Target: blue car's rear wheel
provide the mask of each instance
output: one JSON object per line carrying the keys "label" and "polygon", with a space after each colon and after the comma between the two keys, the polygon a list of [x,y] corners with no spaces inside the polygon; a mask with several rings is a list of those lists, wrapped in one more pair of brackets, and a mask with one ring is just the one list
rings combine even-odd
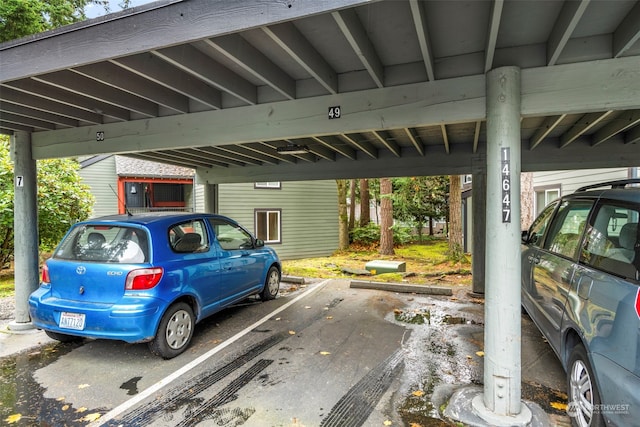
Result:
{"label": "blue car's rear wheel", "polygon": [[279,290],[280,280],[280,272],[278,268],[273,265],[269,270],[265,280],[265,285],[260,295],[261,299],[264,301],[268,300],[275,299]]}
{"label": "blue car's rear wheel", "polygon": [[568,405],[567,411],[571,418],[572,424],[577,427],[599,427],[604,426],[604,421],[600,409],[601,402],[594,375],[584,345],[578,344],[574,348],[570,356],[567,373]]}
{"label": "blue car's rear wheel", "polygon": [[170,306],[162,318],[154,339],[148,343],[151,352],[165,359],[169,359],[177,356],[186,350],[193,335],[193,331],[195,323],[193,311],[189,305],[181,302]]}

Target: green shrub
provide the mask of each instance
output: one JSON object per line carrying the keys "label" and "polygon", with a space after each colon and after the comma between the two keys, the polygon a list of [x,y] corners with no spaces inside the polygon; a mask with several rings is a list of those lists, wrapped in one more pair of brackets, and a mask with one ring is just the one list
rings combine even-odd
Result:
{"label": "green shrub", "polygon": [[[367,245],[376,244],[380,242],[380,227],[372,222],[363,227],[354,228],[350,233],[350,238],[352,243]],[[404,226],[395,224],[392,228],[395,244],[405,244],[411,242],[413,239],[412,231],[411,227]]]}

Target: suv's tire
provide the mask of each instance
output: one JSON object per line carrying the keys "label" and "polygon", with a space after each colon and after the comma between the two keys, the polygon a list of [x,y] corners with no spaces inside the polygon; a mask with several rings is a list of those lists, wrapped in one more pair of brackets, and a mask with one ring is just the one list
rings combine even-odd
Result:
{"label": "suv's tire", "polygon": [[567,373],[568,409],[567,411],[571,418],[572,425],[578,427],[602,427],[606,424],[599,409],[601,402],[594,375],[588,357],[586,350],[582,344],[579,344],[574,347],[569,358]]}
{"label": "suv's tire", "polygon": [[279,289],[280,279],[281,279],[280,272],[278,268],[272,265],[269,270],[266,277],[265,281],[265,285],[263,289],[260,294],[260,297],[263,301],[275,299],[278,293]]}
{"label": "suv's tire", "polygon": [[148,343],[151,352],[165,359],[170,359],[177,356],[186,350],[192,338],[195,324],[195,319],[193,311],[188,304],[181,302],[170,306],[161,319],[155,338]]}
{"label": "suv's tire", "polygon": [[46,335],[50,337],[52,339],[56,340],[60,342],[77,342],[82,340],[84,338],[77,336],[71,335],[45,330]]}

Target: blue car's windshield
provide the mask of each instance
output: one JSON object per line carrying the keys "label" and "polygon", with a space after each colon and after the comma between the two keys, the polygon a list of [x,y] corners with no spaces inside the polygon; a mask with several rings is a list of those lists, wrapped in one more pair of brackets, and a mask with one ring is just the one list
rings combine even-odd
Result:
{"label": "blue car's windshield", "polygon": [[130,227],[96,224],[92,225],[84,225],[75,227],[65,238],[52,258],[71,260],[118,263],[144,263],[149,261],[149,252],[147,235],[143,230]]}

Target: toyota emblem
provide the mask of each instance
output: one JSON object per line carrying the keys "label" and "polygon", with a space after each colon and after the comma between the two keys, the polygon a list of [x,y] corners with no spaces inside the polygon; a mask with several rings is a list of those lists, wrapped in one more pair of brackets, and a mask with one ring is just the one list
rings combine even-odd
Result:
{"label": "toyota emblem", "polygon": [[82,266],[79,266],[76,268],[76,272],[78,275],[82,275],[86,273],[86,267]]}

